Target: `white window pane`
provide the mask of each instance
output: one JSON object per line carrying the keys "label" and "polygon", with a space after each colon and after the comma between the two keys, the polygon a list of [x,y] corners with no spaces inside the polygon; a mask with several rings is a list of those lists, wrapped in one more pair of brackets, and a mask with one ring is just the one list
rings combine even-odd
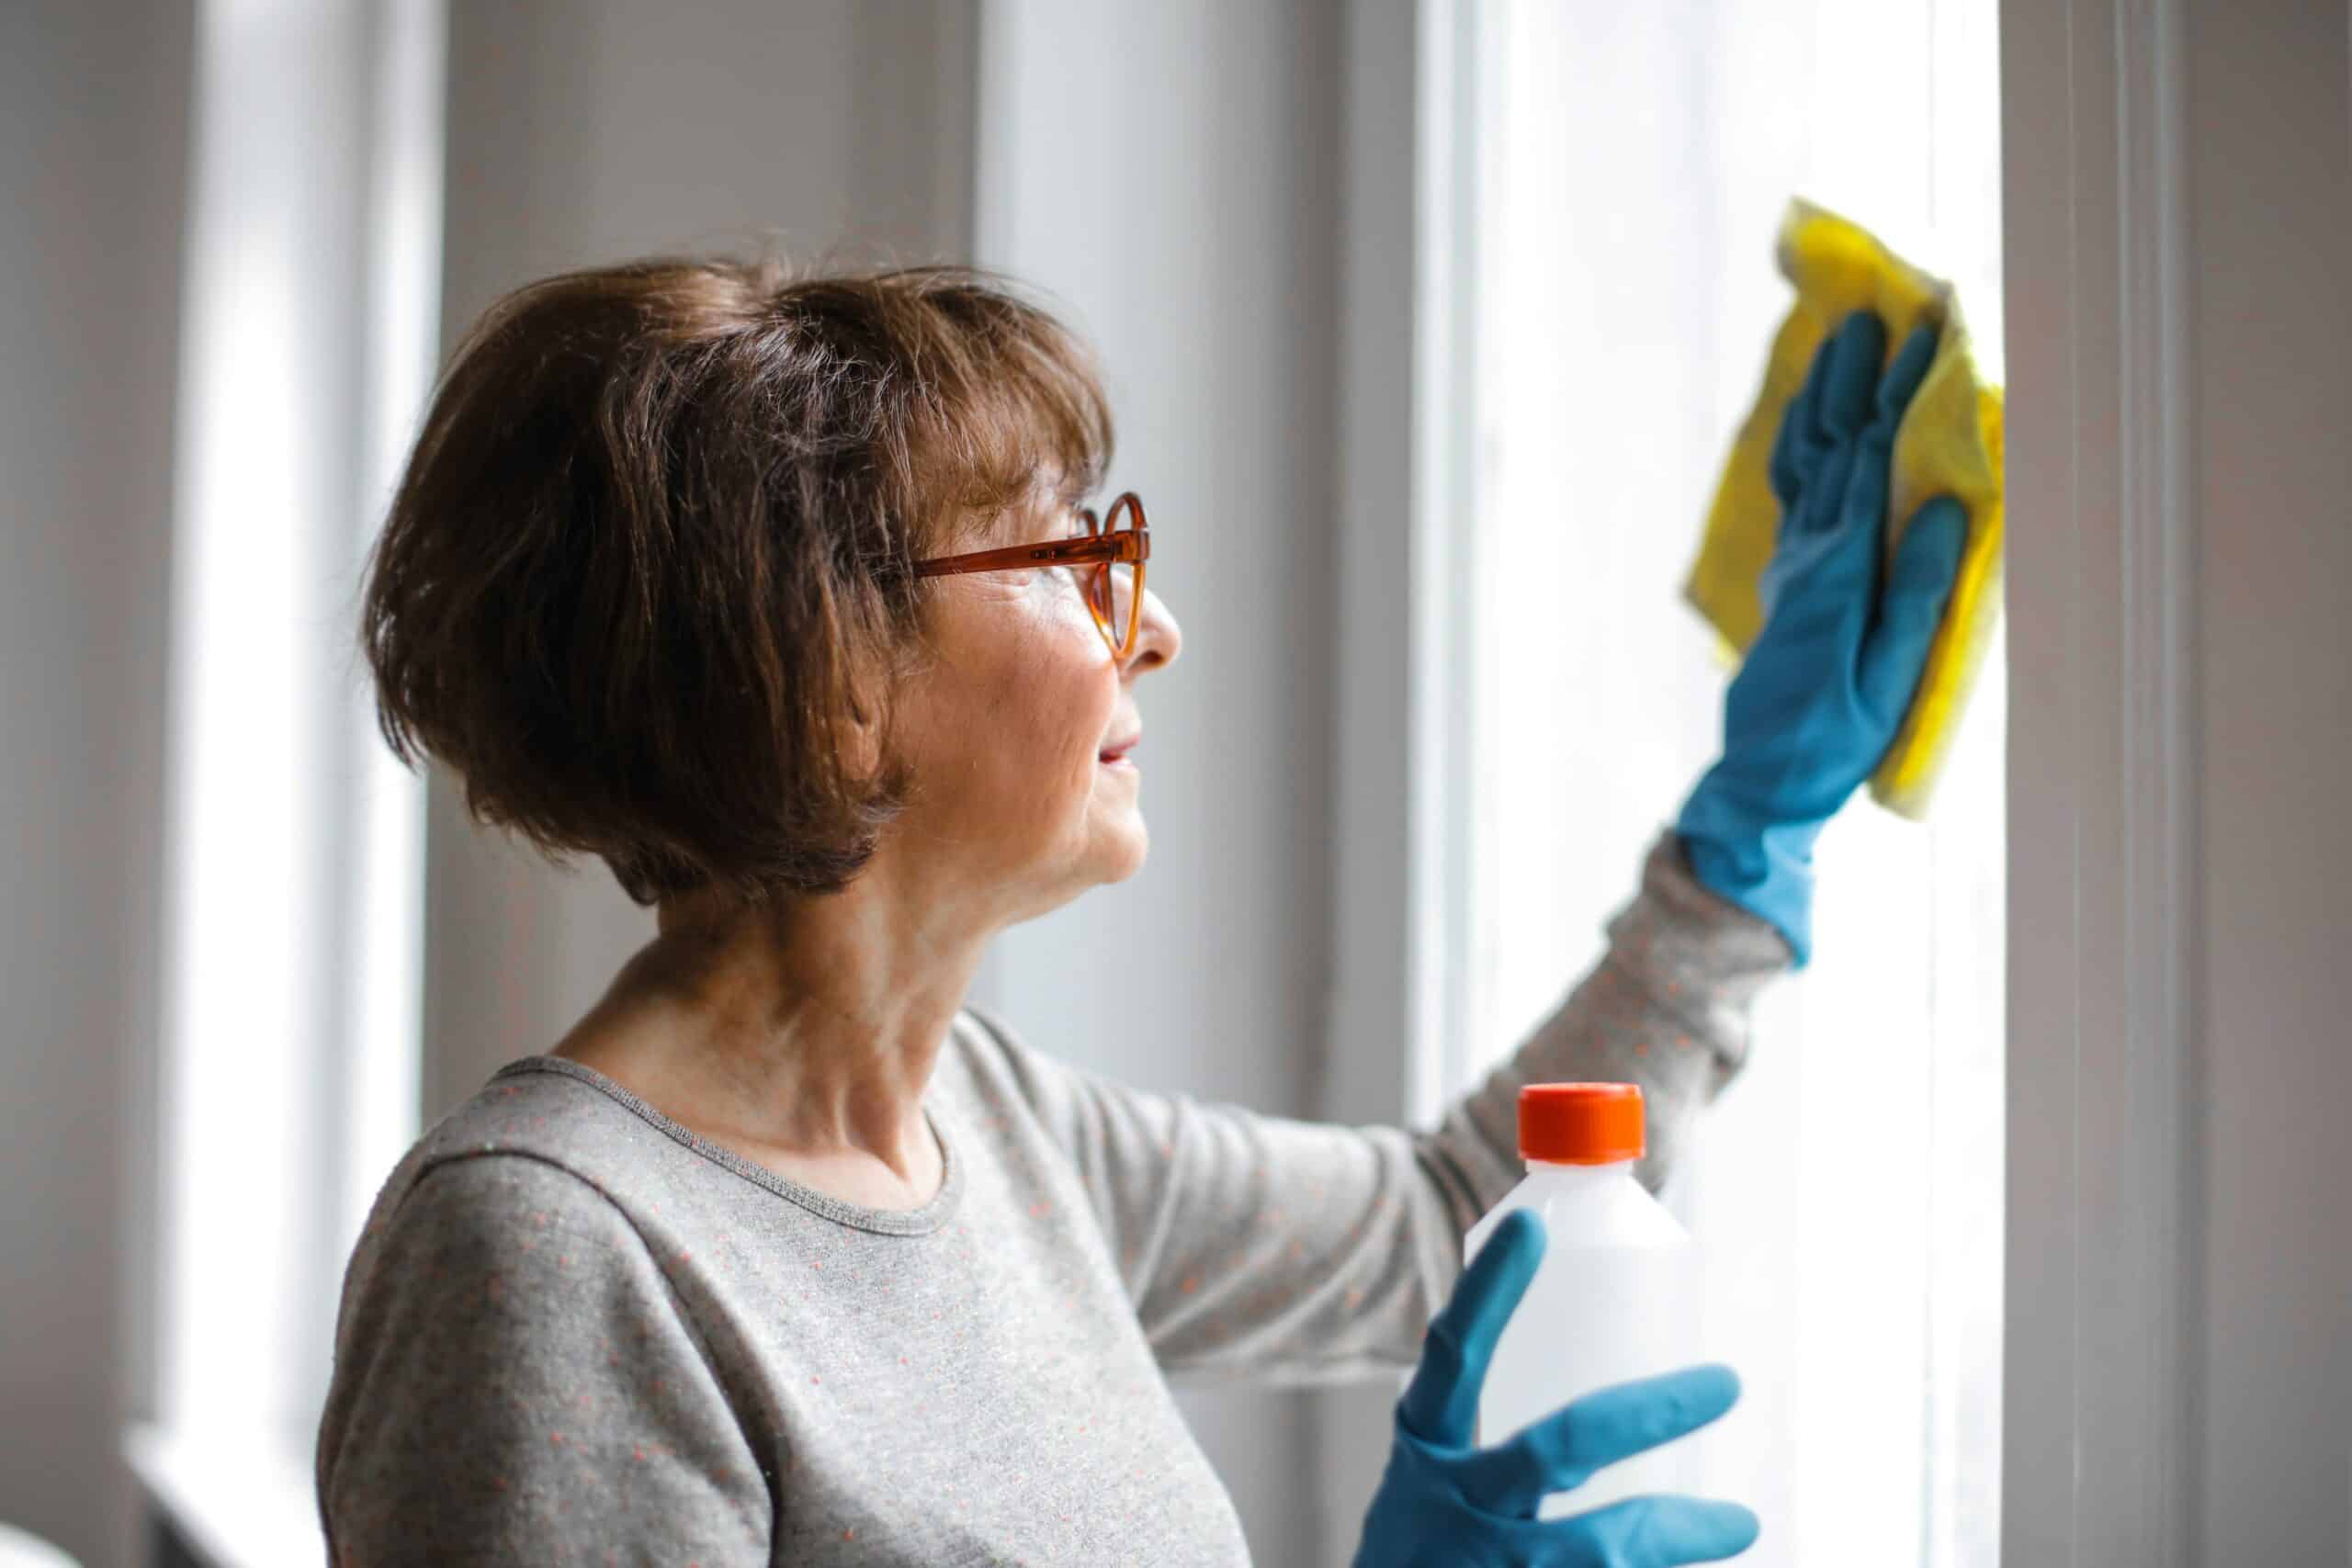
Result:
{"label": "white window pane", "polygon": [[[1868,223],[1905,253],[1957,282],[1987,371],[1999,368],[1998,100],[1993,0],[1758,0],[1611,8],[1531,0],[1480,8],[1476,251],[1476,503],[1463,531],[1476,573],[1473,927],[1467,1074],[1508,1052],[1599,952],[1601,921],[1626,896],[1640,853],[1715,750],[1724,677],[1708,634],[1679,598],[1729,434],[1753,399],[1770,337],[1790,297],[1770,257],[1786,200],[1799,193]],[[1751,1502],[1767,1520],[1754,1561],[1990,1563],[1997,1542],[2001,1134],[2003,668],[1996,646],[1927,828],[1859,803],[1823,838],[1815,967],[1760,1010],[1755,1064],[1720,1105],[1671,1197],[1705,1249],[1711,1347],[1743,1369],[1747,1399],[1709,1445],[1710,1489]]]}

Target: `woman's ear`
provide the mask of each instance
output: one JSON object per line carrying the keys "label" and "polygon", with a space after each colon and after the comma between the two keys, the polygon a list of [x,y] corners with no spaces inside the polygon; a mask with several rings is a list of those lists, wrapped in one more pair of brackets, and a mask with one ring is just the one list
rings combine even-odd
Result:
{"label": "woman's ear", "polygon": [[869,784],[884,783],[903,760],[897,754],[895,726],[910,685],[922,665],[920,657],[902,653],[883,660],[860,671],[849,683],[846,708],[835,728],[838,760],[843,776]]}
{"label": "woman's ear", "polygon": [[842,771],[849,777],[863,781],[874,780],[880,772],[885,756],[887,722],[883,708],[869,689],[854,692],[845,719],[835,730]]}

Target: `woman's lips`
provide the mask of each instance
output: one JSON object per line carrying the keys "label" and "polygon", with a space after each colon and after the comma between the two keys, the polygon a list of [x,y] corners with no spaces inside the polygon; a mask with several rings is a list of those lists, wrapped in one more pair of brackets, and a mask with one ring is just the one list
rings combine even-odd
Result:
{"label": "woman's lips", "polygon": [[1138,739],[1129,739],[1098,752],[1098,761],[1107,765],[1125,761],[1128,754],[1136,743]]}

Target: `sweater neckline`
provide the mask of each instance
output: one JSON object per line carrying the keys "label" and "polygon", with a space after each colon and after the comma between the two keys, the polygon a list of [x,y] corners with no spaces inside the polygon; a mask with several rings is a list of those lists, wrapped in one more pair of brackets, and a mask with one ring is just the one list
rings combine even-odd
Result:
{"label": "sweater neckline", "polygon": [[882,1209],[850,1202],[785,1177],[719,1145],[679,1123],[606,1075],[570,1058],[537,1054],[511,1062],[493,1074],[491,1082],[531,1073],[550,1073],[576,1079],[611,1099],[665,1136],[712,1163],[826,1220],[855,1229],[885,1235],[921,1235],[939,1230],[956,1212],[965,1185],[964,1164],[931,1097],[927,1095],[922,1112],[940,1150],[943,1170],[940,1189],[922,1206],[910,1210]]}

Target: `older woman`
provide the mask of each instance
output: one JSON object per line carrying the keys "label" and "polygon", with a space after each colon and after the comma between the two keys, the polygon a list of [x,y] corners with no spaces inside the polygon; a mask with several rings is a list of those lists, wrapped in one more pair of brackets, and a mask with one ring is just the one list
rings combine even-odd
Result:
{"label": "older woman", "polygon": [[422,1139],[388,1180],[348,1270],[317,1478],[336,1562],[1243,1564],[1238,1518],[1169,1395],[1170,1375],[1313,1383],[1419,1366],[1359,1561],[1685,1562],[1737,1551],[1755,1531],[1745,1510],[1676,1499],[1539,1522],[1542,1494],[1722,1410],[1729,1375],[1699,1371],[1481,1451],[1465,1430],[1482,1360],[1542,1243],[1516,1225],[1463,1277],[1463,1232],[1516,1180],[1515,1092],[1530,1079],[1634,1078],[1649,1096],[1655,1180],[1689,1120],[1741,1064],[1750,996],[1802,950],[1805,844],[1883,747],[1901,705],[1854,700],[1860,665],[1918,656],[1940,597],[1930,569],[1894,574],[1907,609],[1874,612],[1882,504],[1863,481],[1924,363],[1911,344],[1880,388],[1883,339],[1863,317],[1826,353],[1785,443],[1789,533],[1846,539],[1844,575],[1797,559],[1766,637],[1734,691],[1731,750],[1647,860],[1604,960],[1509,1062],[1429,1132],[1310,1124],[1129,1089],[1040,1055],[962,998],[991,936],[1142,865],[1140,681],[1181,656],[1179,624],[1143,583],[1153,536],[1135,498],[1084,511],[1112,446],[1108,409],[1088,356],[1053,319],[986,277],[949,269],[796,281],[753,265],[678,260],[583,272],[522,289],[477,324],[441,385],[372,565],[365,636],[391,743],[454,768],[474,813],[555,852],[600,855],[659,930],[569,1034],[508,1066]]}

